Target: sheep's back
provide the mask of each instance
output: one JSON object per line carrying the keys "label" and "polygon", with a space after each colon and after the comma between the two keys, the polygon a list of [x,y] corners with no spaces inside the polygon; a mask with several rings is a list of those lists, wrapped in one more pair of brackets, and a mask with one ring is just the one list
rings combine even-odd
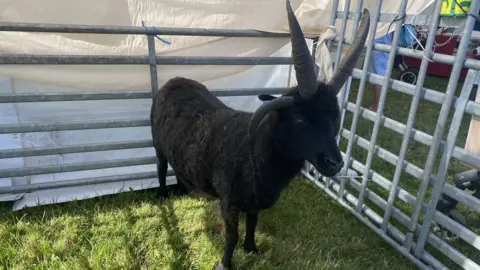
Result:
{"label": "sheep's back", "polygon": [[[187,184],[211,194],[216,188],[212,186],[213,175],[224,158],[228,159],[230,155],[236,155],[231,151],[237,148],[234,144],[238,143],[238,135],[249,125],[244,123],[243,118],[249,119],[238,115],[246,115],[246,113],[236,111],[226,106],[217,98],[210,93],[206,87],[195,81],[182,78],[175,78],[166,83],[159,91],[153,102],[151,118],[152,122],[152,134],[154,138],[154,146],[161,150],[174,170]],[[231,130],[236,124],[238,129]],[[232,136],[237,138],[232,140]]]}

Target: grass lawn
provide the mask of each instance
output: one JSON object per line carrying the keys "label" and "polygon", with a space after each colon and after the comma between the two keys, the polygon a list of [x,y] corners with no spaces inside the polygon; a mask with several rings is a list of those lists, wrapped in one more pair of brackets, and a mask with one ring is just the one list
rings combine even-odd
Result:
{"label": "grass lawn", "polygon": [[[0,269],[210,269],[221,257],[224,244],[223,223],[220,216],[217,202],[210,199],[192,196],[159,201],[151,190],[135,192],[130,192],[87,200],[27,209],[16,212],[10,212],[10,204],[0,204]],[[311,183],[303,179],[298,179],[284,191],[278,203],[271,209],[261,214],[257,232],[257,243],[262,253],[258,255],[247,255],[239,248],[235,251],[234,262],[237,269],[417,269],[413,265],[354,217]],[[391,91],[388,95],[385,115],[401,122],[406,123],[411,98],[407,95]],[[420,106],[415,128],[431,134],[435,128],[440,106],[423,100]],[[402,138],[398,133],[381,128],[377,145],[398,155]],[[429,148],[417,143],[410,143],[407,159],[423,169]],[[394,166],[376,157],[372,169],[392,180]],[[401,179],[401,186],[415,195],[419,182],[404,172]],[[445,91],[447,79],[428,77],[426,87]],[[358,134],[369,140],[373,124],[367,120],[360,120]],[[474,251],[460,241],[452,244],[480,263],[478,251]],[[460,208],[472,226],[480,225],[480,217],[468,209]],[[466,117],[463,122],[457,145],[464,146],[470,118]],[[454,173],[469,169],[458,162],[452,162],[449,174],[449,181]],[[355,147],[353,158],[365,162],[367,152],[359,147]],[[370,188],[386,199],[389,193],[371,181]],[[354,80],[349,101],[355,102],[359,82]],[[372,89],[368,86],[363,107],[368,107],[372,99]],[[410,207],[397,201],[396,206],[409,215]],[[345,128],[350,129],[352,113],[347,113]],[[244,220],[242,216],[240,245],[244,235]],[[366,200],[368,205],[383,215],[370,201]],[[442,259],[450,267],[455,268],[454,264]],[[344,139],[342,145],[344,151],[346,144]],[[431,252],[437,257],[441,254]],[[396,71],[393,77],[399,76]]]}
{"label": "grass lawn", "polygon": [[[138,191],[62,204],[38,207],[10,213],[7,204],[0,209],[3,214],[0,219],[0,268],[9,269],[211,269],[214,263],[221,258],[224,242],[223,225],[217,201],[199,197],[174,198],[163,202],[157,200],[153,191]],[[262,255],[247,255],[239,247],[234,254],[234,262],[238,269],[415,269],[409,261],[396,252],[387,244],[310,182],[299,178],[286,190],[275,207],[261,214],[257,232],[257,242]],[[241,234],[243,239],[245,225],[242,217],[241,224]]]}

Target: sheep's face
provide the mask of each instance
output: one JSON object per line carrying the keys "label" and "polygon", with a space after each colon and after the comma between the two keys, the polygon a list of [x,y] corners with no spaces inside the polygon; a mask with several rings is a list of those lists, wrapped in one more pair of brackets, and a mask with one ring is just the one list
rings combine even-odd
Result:
{"label": "sheep's face", "polygon": [[[292,60],[296,75],[298,86],[279,98],[271,96],[260,96],[260,99],[269,101],[256,110],[250,121],[249,128],[249,136],[251,140],[255,140],[257,133],[265,123],[274,123],[275,140],[279,143],[281,148],[287,150],[287,154],[310,161],[323,175],[331,177],[340,171],[343,165],[342,158],[334,137],[338,134],[339,110],[336,96],[352,72],[365,44],[370,23],[370,15],[368,9],[363,11],[361,23],[350,49],[338,64],[336,72],[328,83],[317,82],[317,77],[314,63],[301,28],[288,0],[286,4],[292,47]],[[272,120],[272,114],[277,119]]]}
{"label": "sheep's face", "polygon": [[[335,138],[338,132],[339,114],[339,109],[336,96],[327,91],[322,94],[319,94],[309,101],[301,102],[290,107],[281,109],[277,111],[273,132],[279,135],[275,137],[279,147],[284,150],[286,154],[296,158],[309,161],[319,172],[328,177],[333,176],[338,173],[343,166],[343,160]],[[264,101],[270,101],[276,98],[268,95],[262,95],[258,97]]]}

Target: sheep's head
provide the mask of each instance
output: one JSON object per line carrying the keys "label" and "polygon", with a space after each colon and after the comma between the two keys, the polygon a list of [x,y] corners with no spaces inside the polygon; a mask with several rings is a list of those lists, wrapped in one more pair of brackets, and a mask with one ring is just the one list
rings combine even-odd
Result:
{"label": "sheep's head", "polygon": [[336,142],[335,137],[339,131],[340,112],[336,96],[351,73],[360,55],[368,35],[370,20],[369,10],[364,9],[361,22],[354,41],[350,49],[344,57],[332,79],[328,83],[318,82],[316,78],[314,63],[303,34],[298,22],[291,8],[289,0],[287,0],[287,9],[292,45],[292,58],[296,74],[298,85],[290,91],[277,98],[267,95],[260,95],[260,99],[267,102],[257,109],[250,121],[249,135],[253,141],[258,130],[267,122],[274,120],[275,126],[276,138],[290,154],[310,162],[324,175],[330,177],[339,172],[343,165],[343,160]]}

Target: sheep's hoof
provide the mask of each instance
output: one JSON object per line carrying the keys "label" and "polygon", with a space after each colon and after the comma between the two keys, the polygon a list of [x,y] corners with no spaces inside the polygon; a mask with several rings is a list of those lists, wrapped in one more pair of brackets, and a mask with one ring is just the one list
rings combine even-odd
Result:
{"label": "sheep's hoof", "polygon": [[158,189],[157,192],[157,196],[156,194],[157,199],[158,199],[162,200],[167,198],[168,197],[168,193],[166,189]]}
{"label": "sheep's hoof", "polygon": [[224,264],[220,263],[218,264],[211,269],[214,270],[229,270],[229,268],[222,265]]}

